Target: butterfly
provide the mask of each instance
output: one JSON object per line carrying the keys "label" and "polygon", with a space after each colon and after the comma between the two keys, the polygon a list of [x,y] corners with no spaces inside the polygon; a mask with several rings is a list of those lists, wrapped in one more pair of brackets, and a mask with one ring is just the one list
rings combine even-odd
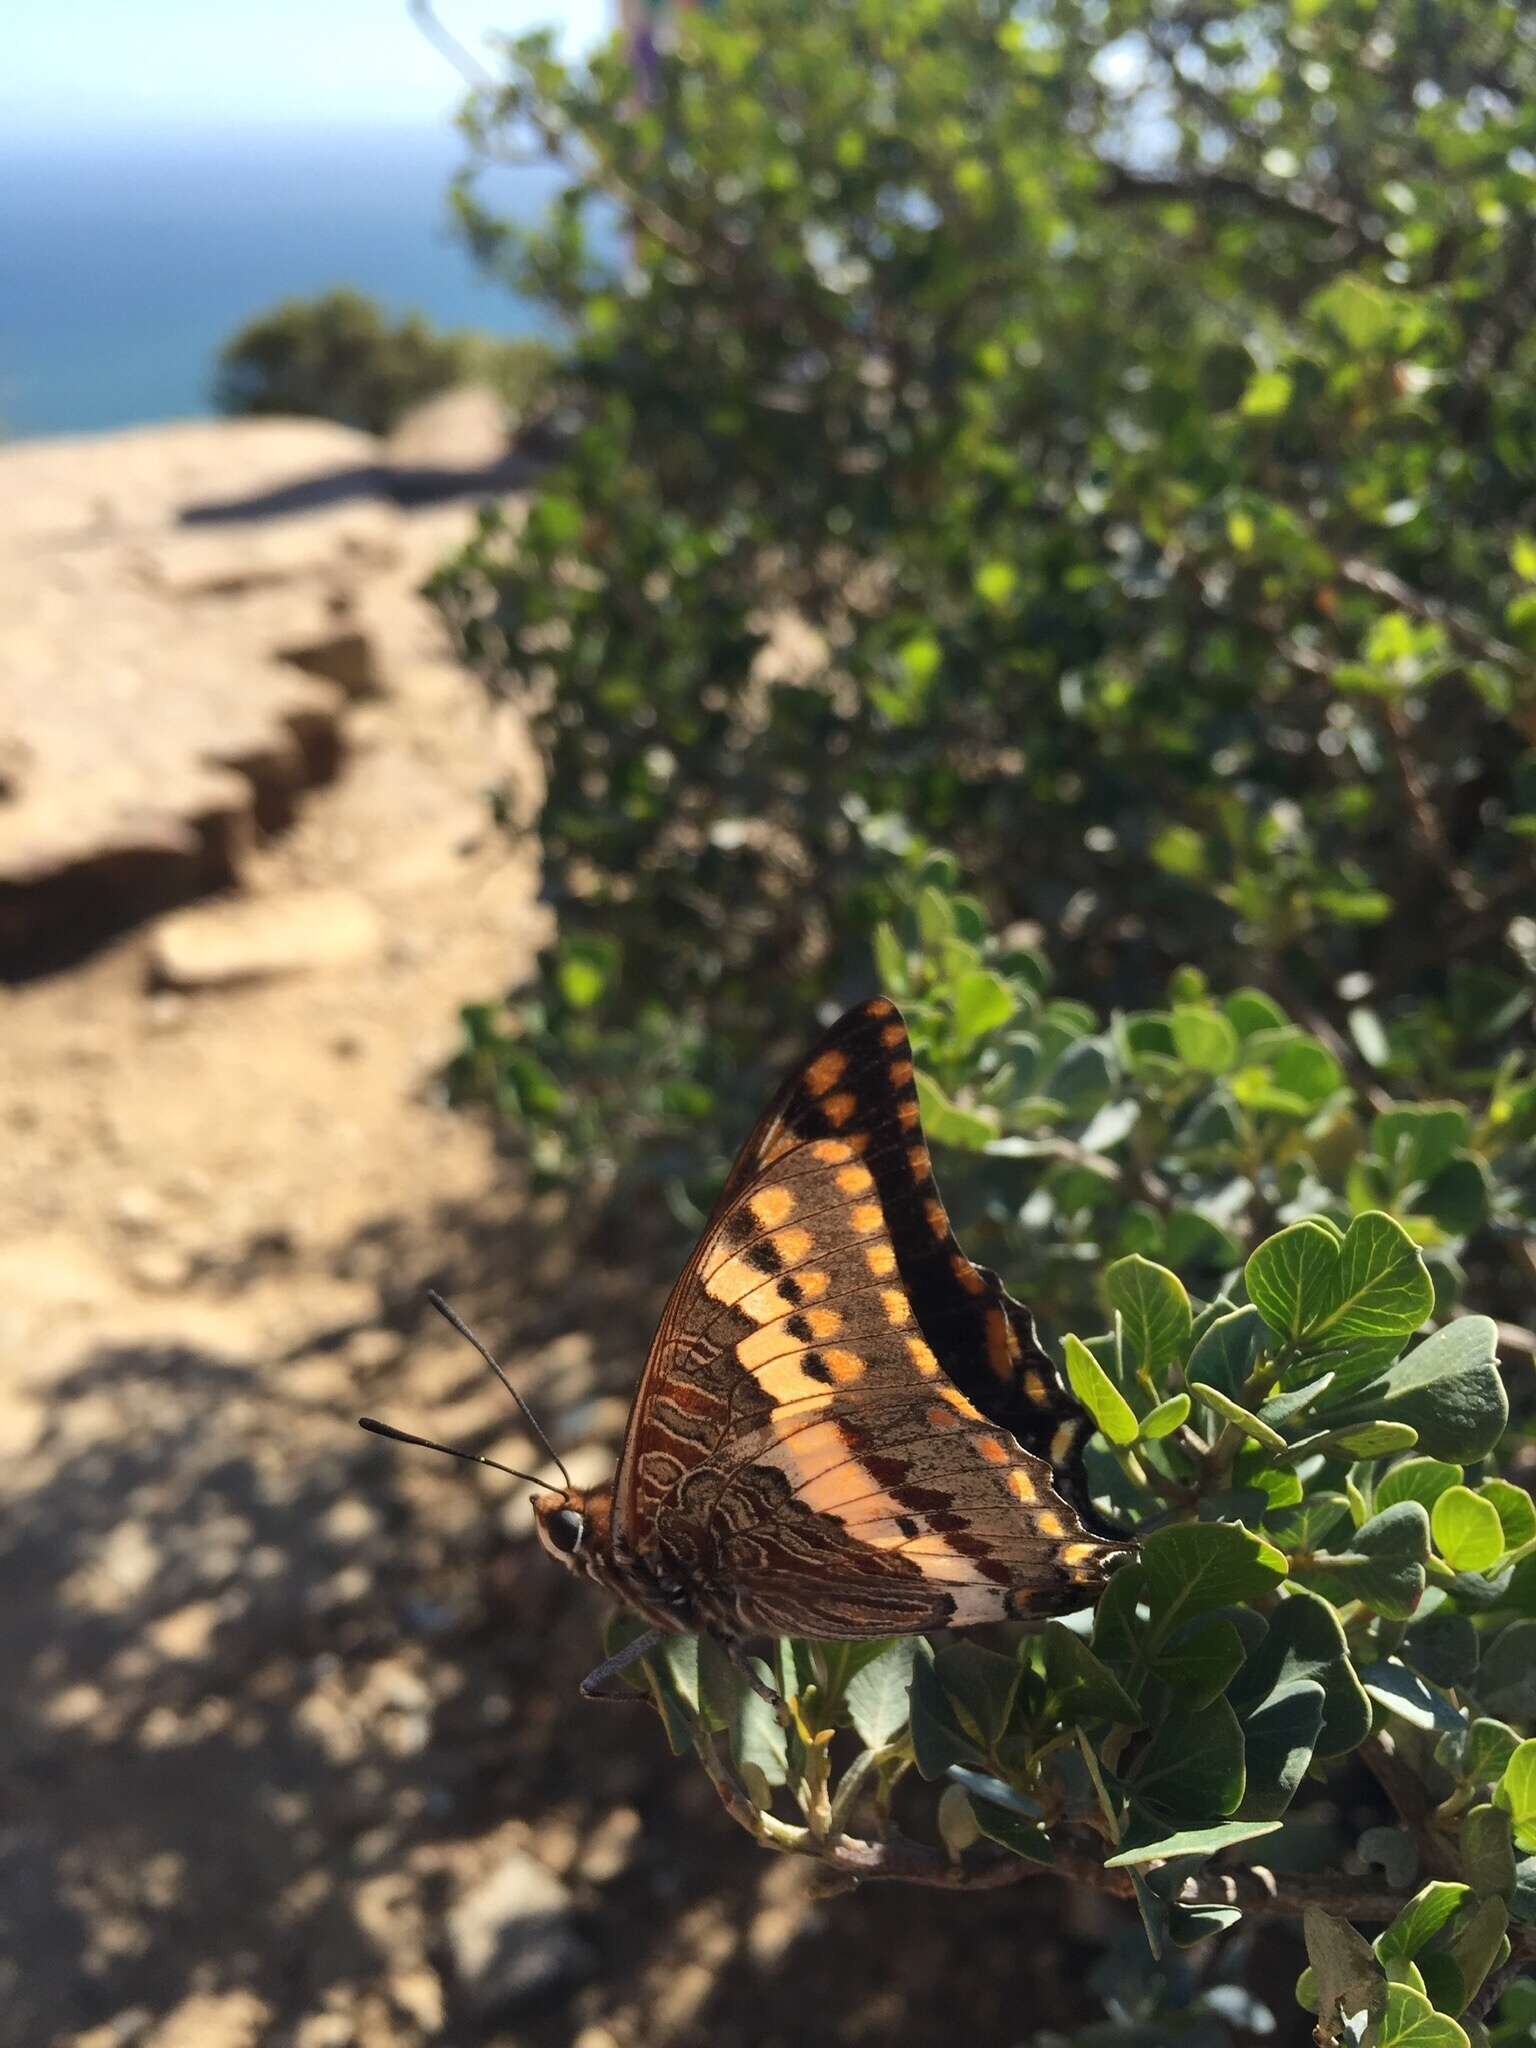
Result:
{"label": "butterfly", "polygon": [[1092,1425],[1039,1345],[1030,1312],[959,1248],[937,1190],[924,1138],[908,1031],[895,1003],[879,995],[842,1015],[790,1074],[743,1146],[663,1313],[644,1366],[612,1483],[534,1496],[536,1534],[549,1554],[639,1614],[651,1628],[587,1678],[582,1691],[601,1697],[605,1680],[672,1632],[713,1635],[778,1712],[783,1708],[744,1653],[754,1637],[874,1638],[1049,1616],[1090,1604],[1136,1545],[1095,1518],[1082,1468],[1081,1446]]}

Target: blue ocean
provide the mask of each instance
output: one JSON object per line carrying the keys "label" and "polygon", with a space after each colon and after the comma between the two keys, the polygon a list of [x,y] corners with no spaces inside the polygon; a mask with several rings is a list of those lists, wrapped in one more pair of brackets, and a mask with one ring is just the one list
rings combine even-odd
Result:
{"label": "blue ocean", "polygon": [[[349,283],[399,312],[419,308],[438,323],[520,335],[540,328],[538,312],[480,274],[451,233],[445,190],[462,156],[451,131],[430,129],[328,134],[245,133],[46,144],[0,140],[0,439],[94,430],[207,413],[214,359],[222,342],[248,318],[284,298]],[[500,169],[485,189],[500,211],[520,219],[539,213],[556,185],[552,171]]]}

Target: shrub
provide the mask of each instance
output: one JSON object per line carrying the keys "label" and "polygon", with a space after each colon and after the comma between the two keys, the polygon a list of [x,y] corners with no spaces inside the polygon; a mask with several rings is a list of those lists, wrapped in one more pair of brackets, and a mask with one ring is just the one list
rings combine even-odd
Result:
{"label": "shrub", "polygon": [[[526,704],[550,774],[539,836],[564,936],[602,956],[579,1003],[554,978],[525,1023],[562,1022],[542,1064],[558,1084],[607,1098],[602,1136],[619,1165],[652,1143],[659,1097],[712,1139],[733,1119],[705,1108],[832,993],[868,986],[868,943],[898,841],[950,845],[993,915],[1043,923],[1066,988],[1097,1002],[1143,1007],[1184,959],[1326,1025],[1365,1079],[1394,1093],[1444,1091],[1456,1069],[1495,1066],[1532,1000],[1536,584],[1529,467],[1536,346],[1528,314],[1536,53],[1512,7],[1207,7],[872,0],[810,12],[787,0],[746,0],[722,13],[689,12],[645,106],[615,53],[568,71],[537,38],[509,46],[507,84],[472,107],[470,131],[491,148],[532,133],[571,173],[546,229],[522,236],[465,202],[476,241],[571,325],[582,430],[514,535],[492,515],[437,591],[486,683]],[[523,1108],[558,1127],[556,1092],[541,1078]]]}
{"label": "shrub", "polygon": [[378,303],[356,290],[337,288],[315,298],[287,300],[240,329],[220,351],[213,398],[220,412],[236,415],[308,415],[332,419],[372,433],[387,433],[410,407],[455,384],[473,381],[491,382],[515,413],[525,412],[542,390],[553,354],[547,343],[531,338],[508,340],[467,331],[438,331],[418,312],[392,323]]}

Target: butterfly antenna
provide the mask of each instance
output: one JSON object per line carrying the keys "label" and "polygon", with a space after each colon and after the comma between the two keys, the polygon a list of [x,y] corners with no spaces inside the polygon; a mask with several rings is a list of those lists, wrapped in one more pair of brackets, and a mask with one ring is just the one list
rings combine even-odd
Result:
{"label": "butterfly antenna", "polygon": [[440,1443],[402,1430],[371,1417],[359,1418],[359,1426],[369,1432],[391,1440],[432,1450],[468,1462],[481,1464],[538,1487],[544,1484],[538,1477],[507,1466],[493,1459]]}
{"label": "butterfly antenna", "polygon": [[532,1413],[528,1405],[489,1350],[439,1294],[428,1288],[426,1297],[433,1307],[476,1351],[502,1384],[520,1411],[533,1434],[561,1475],[567,1494],[576,1492],[564,1463]]}

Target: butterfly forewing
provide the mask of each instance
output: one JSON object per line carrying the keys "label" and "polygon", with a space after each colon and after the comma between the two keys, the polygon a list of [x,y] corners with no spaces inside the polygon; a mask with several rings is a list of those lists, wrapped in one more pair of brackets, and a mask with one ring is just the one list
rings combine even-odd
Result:
{"label": "butterfly forewing", "polygon": [[789,1079],[747,1142],[661,1321],[637,1398],[618,1475],[616,1541],[635,1555],[657,1557],[724,1626],[825,1635],[873,1635],[1068,1609],[1090,1601],[1127,1545],[1092,1530],[1076,1456],[1085,1420],[1036,1342],[1028,1312],[960,1251],[937,1193],[923,1137],[907,1031],[893,1004],[877,997],[841,1018]]}

